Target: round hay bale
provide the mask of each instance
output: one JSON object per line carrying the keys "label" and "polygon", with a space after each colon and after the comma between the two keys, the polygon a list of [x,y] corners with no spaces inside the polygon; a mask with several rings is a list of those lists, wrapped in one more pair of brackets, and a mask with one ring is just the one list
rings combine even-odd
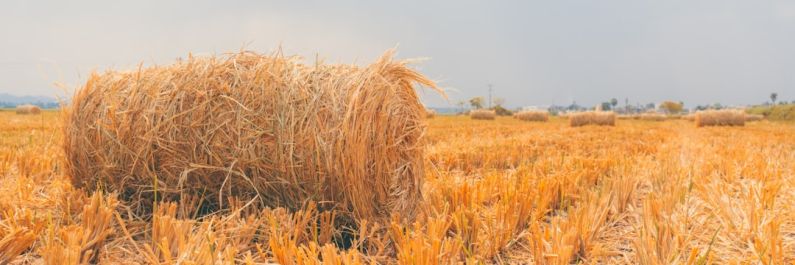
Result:
{"label": "round hay bale", "polygon": [[655,113],[644,113],[639,115],[641,120],[650,121],[663,121],[667,120],[666,115]]}
{"label": "round hay bale", "polygon": [[428,119],[431,119],[435,117],[436,115],[436,111],[432,109],[425,109],[425,113],[426,113],[425,117]]}
{"label": "round hay bale", "polygon": [[746,121],[745,112],[738,110],[708,110],[704,111],[700,111],[695,114],[695,122],[697,127],[710,126],[744,126]]}
{"label": "round hay bale", "polygon": [[117,190],[139,213],[150,214],[152,202],[158,200],[178,200],[185,195],[205,197],[202,207],[223,210],[231,196],[253,200],[262,206],[300,209],[309,201],[317,202],[321,210],[336,210],[340,218],[386,222],[396,213],[405,220],[413,219],[420,199],[423,176],[423,149],[420,145],[425,128],[424,110],[415,91],[415,83],[438,90],[433,82],[407,66],[407,61],[394,61],[389,50],[376,62],[366,67],[347,65],[301,65],[299,57],[269,56],[246,52],[216,57],[190,58],[170,66],[145,68],[130,72],[109,72],[91,75],[86,84],[76,94],[68,111],[65,129],[65,150],[68,171],[76,188]]}
{"label": "round hay bale", "polygon": [[526,111],[521,111],[513,114],[513,117],[520,120],[527,121],[537,121],[544,122],[549,121],[549,112],[545,111],[535,110],[530,110]]}
{"label": "round hay bale", "polygon": [[33,114],[38,114],[42,113],[40,107],[33,105],[26,104],[24,105],[20,105],[16,107],[16,114],[24,115]]}
{"label": "round hay bale", "polygon": [[496,112],[493,110],[481,109],[477,109],[475,110],[471,110],[469,114],[471,118],[471,119],[482,120],[494,120],[496,117]]}
{"label": "round hay bale", "polygon": [[746,114],[745,119],[746,122],[751,122],[764,120],[764,115],[756,114]]}
{"label": "round hay bale", "polygon": [[596,111],[591,111],[587,112],[574,113],[569,116],[570,127],[577,127],[589,125],[611,126],[615,126],[616,119],[616,115],[614,112]]}

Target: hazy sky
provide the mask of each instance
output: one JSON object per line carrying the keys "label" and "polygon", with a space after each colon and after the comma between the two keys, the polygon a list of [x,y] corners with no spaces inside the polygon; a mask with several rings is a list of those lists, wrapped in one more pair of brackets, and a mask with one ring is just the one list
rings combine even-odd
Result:
{"label": "hazy sky", "polygon": [[420,93],[429,106],[443,107],[474,96],[486,96],[488,83],[494,84],[494,96],[505,98],[509,106],[564,104],[592,105],[613,97],[643,103],[672,99],[684,101],[688,107],[704,103],[743,104],[764,102],[771,92],[778,92],[781,100],[795,100],[795,1],[732,0],[600,1],[553,0],[549,1],[376,1],[159,1],[94,1],[1,1],[0,6],[0,93],[39,95],[65,94],[52,84],[60,81],[73,89],[93,70],[130,69],[141,63],[168,64],[188,54],[219,54],[243,48],[267,53],[282,45],[286,53],[314,59],[316,52],[328,62],[368,64],[389,48],[398,46],[399,58],[429,58],[416,67],[450,92],[448,102],[428,90]]}

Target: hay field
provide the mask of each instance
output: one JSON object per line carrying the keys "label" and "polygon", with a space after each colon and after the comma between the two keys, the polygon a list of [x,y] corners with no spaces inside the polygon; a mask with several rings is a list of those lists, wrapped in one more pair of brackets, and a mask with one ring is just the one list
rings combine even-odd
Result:
{"label": "hay field", "polygon": [[357,227],[346,230],[333,225],[335,212],[319,212],[316,205],[308,202],[302,211],[291,213],[283,209],[255,209],[246,201],[230,199],[231,209],[211,214],[202,213],[195,200],[159,204],[151,221],[139,218],[111,193],[87,193],[73,188],[64,168],[62,117],[58,112],[46,111],[37,116],[0,112],[0,264],[77,264],[81,263],[172,264],[320,264],[400,263],[405,264],[493,263],[514,264],[790,264],[795,262],[795,124],[757,122],[741,127],[697,127],[691,122],[673,119],[654,123],[620,119],[614,127],[570,127],[567,120],[553,117],[547,123],[528,123],[508,117],[497,117],[495,121],[474,120],[464,116],[440,116],[427,120],[424,194],[415,224],[360,222]]}

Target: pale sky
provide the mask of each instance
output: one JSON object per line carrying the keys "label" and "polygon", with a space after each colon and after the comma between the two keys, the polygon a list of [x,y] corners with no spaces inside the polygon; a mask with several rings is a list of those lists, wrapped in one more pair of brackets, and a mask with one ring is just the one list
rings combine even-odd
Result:
{"label": "pale sky", "polygon": [[449,102],[426,89],[419,93],[428,106],[445,107],[475,96],[487,96],[488,84],[493,84],[495,97],[505,98],[508,106],[567,104],[591,105],[616,97],[622,106],[626,97],[634,104],[668,100],[685,101],[686,107],[717,102],[730,105],[760,103],[768,99],[771,92],[778,92],[780,100],[795,100],[795,1],[705,0],[627,1],[389,1],[207,1],[26,1],[0,2],[0,92],[21,95],[64,95],[53,83],[62,83],[73,89],[81,84],[91,71],[111,68],[121,70],[132,69],[138,64],[168,64],[188,54],[218,54],[245,49],[268,53],[281,46],[287,55],[301,55],[312,61],[318,53],[326,62],[368,64],[386,50],[397,46],[399,58],[428,58],[415,67],[449,91]]}

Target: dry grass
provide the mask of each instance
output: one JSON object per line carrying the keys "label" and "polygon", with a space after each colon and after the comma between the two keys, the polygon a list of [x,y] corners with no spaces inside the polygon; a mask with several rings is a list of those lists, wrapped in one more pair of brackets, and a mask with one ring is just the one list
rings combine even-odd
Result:
{"label": "dry grass", "polygon": [[296,209],[254,207],[254,202],[228,197],[229,210],[198,218],[200,197],[159,204],[151,219],[139,218],[129,212],[128,203],[112,194],[74,189],[64,168],[62,116],[45,110],[41,120],[21,117],[11,112],[0,112],[0,219],[0,261],[15,264],[76,264],[82,261],[110,264],[441,264],[459,263],[512,264],[793,264],[795,258],[795,124],[766,122],[739,127],[720,127],[700,129],[683,122],[643,122],[628,120],[609,130],[593,126],[569,128],[566,119],[553,118],[543,124],[512,119],[500,119],[486,123],[465,117],[439,116],[427,122],[424,192],[414,223],[362,221],[353,232],[334,226],[335,211],[322,211],[318,202]]}
{"label": "dry grass", "polygon": [[415,216],[421,195],[423,178],[423,149],[418,146],[424,131],[424,110],[415,91],[415,83],[436,88],[433,82],[407,67],[407,62],[392,60],[393,52],[389,51],[368,67],[349,65],[300,64],[296,57],[268,56],[248,52],[203,58],[193,57],[173,65],[140,69],[136,71],[93,74],[73,98],[73,105],[66,114],[65,141],[66,167],[75,187],[118,192],[123,200],[131,203],[135,214],[149,215],[156,201],[180,201],[189,196],[201,196],[201,211],[205,212],[228,209],[230,197],[253,201],[257,206],[282,207],[293,210],[301,209],[309,201],[316,201],[323,210],[335,210],[343,223],[353,223],[354,219],[384,222],[398,216],[409,221]]}
{"label": "dry grass", "polygon": [[26,115],[29,114],[39,114],[41,113],[41,109],[37,106],[33,105],[20,105],[16,107],[16,114]]}
{"label": "dry grass", "polygon": [[695,122],[697,127],[710,126],[744,126],[746,119],[746,114],[739,110],[709,110],[705,111],[700,111],[695,114]]}
{"label": "dry grass", "polygon": [[595,111],[593,112],[586,112],[574,113],[569,116],[569,123],[571,127],[577,127],[589,125],[610,126],[615,126],[616,116],[615,112],[609,112]]}
{"label": "dry grass", "polygon": [[513,114],[514,118],[525,121],[534,121],[545,122],[549,120],[549,113],[546,111],[523,111]]}
{"label": "dry grass", "polygon": [[472,110],[468,113],[472,120],[473,119],[478,120],[494,120],[496,117],[496,112],[492,110],[480,109],[475,109],[477,110]]}

